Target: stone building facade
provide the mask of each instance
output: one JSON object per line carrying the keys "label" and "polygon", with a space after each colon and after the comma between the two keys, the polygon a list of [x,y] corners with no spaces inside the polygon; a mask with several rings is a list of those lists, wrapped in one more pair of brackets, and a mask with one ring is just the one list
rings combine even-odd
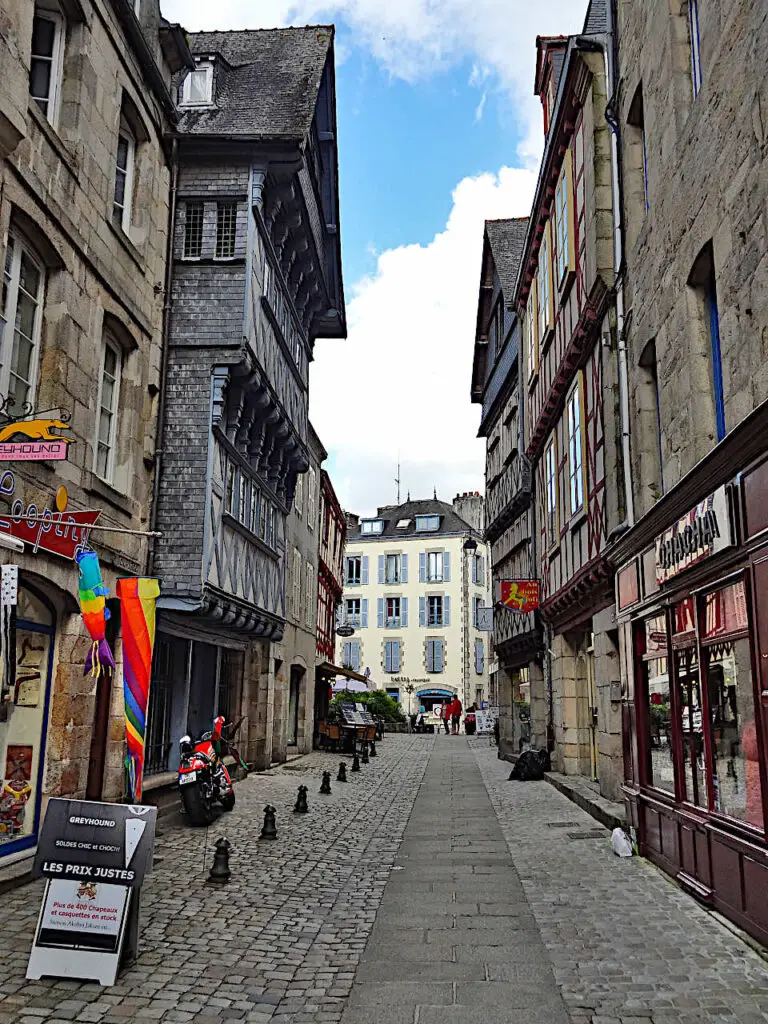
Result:
{"label": "stone building facade", "polygon": [[[4,461],[0,466],[0,548],[3,564],[16,564],[21,572],[14,649],[3,656],[16,659],[15,687],[3,690],[0,714],[0,776],[4,790],[0,818],[0,874],[28,871],[46,798],[52,795],[120,799],[124,791],[124,727],[118,604],[112,599],[108,636],[116,655],[118,674],[83,675],[90,640],[79,615],[76,549],[89,543],[98,554],[105,583],[114,599],[116,577],[145,574],[154,464],[161,360],[171,164],[164,140],[175,119],[171,77],[192,60],[181,30],[162,21],[156,0],[145,0],[141,7],[103,0],[60,5],[13,1],[3,7],[0,41],[0,254],[4,270],[0,331],[0,427],[29,411],[60,422],[53,430],[70,438],[65,461]],[[45,516],[37,541],[9,551],[21,512]],[[75,517],[84,510],[101,510],[97,525],[136,534],[51,525],[61,509]]]}
{"label": "stone building facade", "polygon": [[319,518],[320,530],[318,561],[317,623],[316,630],[314,720],[316,735],[318,723],[326,719],[332,681],[339,668],[334,662],[336,647],[336,625],[343,592],[343,564],[347,533],[347,521],[327,471],[321,468],[320,477]]}
{"label": "stone building facade", "polygon": [[499,743],[502,756],[517,754],[528,742],[542,748],[547,745],[548,710],[543,682],[543,642],[538,610],[526,611],[502,604],[501,581],[538,580],[533,533],[531,468],[524,451],[521,394],[525,394],[520,378],[520,322],[514,304],[515,288],[528,226],[527,218],[513,220],[486,221],[485,226],[472,381],[472,400],[482,406],[479,436],[486,438],[485,536],[489,544],[494,608],[493,642],[497,660],[496,699],[499,709]]}
{"label": "stone building facade", "polygon": [[314,26],[300,29],[207,33],[189,37],[196,68],[177,81],[180,120],[178,136],[179,174],[173,247],[173,274],[157,524],[163,535],[155,550],[154,569],[163,580],[149,727],[156,775],[172,772],[178,760],[174,741],[182,732],[202,732],[216,712],[244,721],[238,745],[251,765],[267,767],[273,758],[273,740],[290,683],[281,648],[286,619],[286,525],[300,476],[309,471],[308,368],[316,338],[345,336],[339,233],[333,27]]}
{"label": "stone building facade", "polygon": [[764,941],[768,938],[768,670],[768,361],[768,185],[766,145],[768,94],[763,58],[768,41],[765,6],[740,0],[670,4],[651,0],[643,4],[618,2],[616,27],[622,83],[615,106],[620,135],[624,193],[625,320],[619,325],[626,344],[631,400],[631,449],[634,515],[611,555],[617,571],[625,735],[625,794],[642,852],[675,876],[681,884]]}

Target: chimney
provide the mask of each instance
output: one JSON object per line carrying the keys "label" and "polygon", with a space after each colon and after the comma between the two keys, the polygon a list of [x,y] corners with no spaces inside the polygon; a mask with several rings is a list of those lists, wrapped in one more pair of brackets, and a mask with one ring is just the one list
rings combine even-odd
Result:
{"label": "chimney", "polygon": [[345,512],[345,515],[347,527],[348,530],[354,529],[359,527],[360,517],[356,514],[349,512]]}
{"label": "chimney", "polygon": [[485,523],[485,502],[483,497],[478,491],[473,492],[465,492],[457,495],[452,504],[457,515],[479,533],[483,534]]}

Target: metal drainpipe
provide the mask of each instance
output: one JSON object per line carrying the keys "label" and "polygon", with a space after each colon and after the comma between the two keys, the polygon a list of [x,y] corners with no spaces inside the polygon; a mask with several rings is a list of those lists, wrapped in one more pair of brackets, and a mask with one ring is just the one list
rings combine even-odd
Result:
{"label": "metal drainpipe", "polygon": [[[168,232],[166,250],[166,267],[165,271],[159,391],[157,429],[154,456],[154,469],[150,518],[150,531],[156,531],[159,488],[162,466],[165,414],[169,331],[170,333],[171,291],[173,272],[173,252],[176,216],[176,202],[178,187],[178,141],[175,137],[172,141],[171,164],[171,179],[169,195]],[[156,538],[150,537],[147,554],[147,575],[152,575],[154,570]]]}

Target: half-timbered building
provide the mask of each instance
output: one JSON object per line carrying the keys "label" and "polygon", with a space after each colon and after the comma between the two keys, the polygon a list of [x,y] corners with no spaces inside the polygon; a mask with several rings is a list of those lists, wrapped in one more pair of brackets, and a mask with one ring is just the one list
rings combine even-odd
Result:
{"label": "half-timbered building", "polygon": [[246,760],[262,767],[271,761],[276,686],[287,685],[281,642],[285,624],[285,525],[300,475],[308,471],[308,369],[316,339],[345,335],[345,313],[340,262],[333,27],[315,26],[280,30],[203,33],[189,37],[196,67],[178,82],[178,102],[182,115],[177,143],[179,163],[163,418],[163,455],[156,524],[163,535],[156,548],[155,570],[163,581],[148,745],[157,771],[174,769],[178,735],[203,730],[216,712],[245,719],[240,741]]}
{"label": "half-timbered building", "polygon": [[519,364],[521,339],[520,322],[514,304],[515,287],[527,231],[528,218],[486,221],[485,225],[471,392],[472,401],[482,406],[479,436],[486,438],[486,468],[485,537],[489,543],[494,607],[493,640],[498,666],[496,676],[496,698],[499,708],[499,743],[503,757],[519,753],[527,741],[543,747],[547,741],[547,717],[543,683],[542,636],[538,611],[502,604],[502,582],[538,579],[532,532],[532,489],[531,466],[523,445]]}
{"label": "half-timbered building", "polygon": [[621,784],[621,742],[619,670],[611,569],[605,556],[611,532],[621,524],[624,514],[616,481],[623,475],[615,401],[617,370],[612,292],[614,277],[611,131],[604,115],[608,100],[606,56],[602,46],[606,5],[592,3],[589,8],[583,36],[538,38],[535,90],[542,104],[546,144],[519,274],[516,300],[523,334],[523,392],[526,404],[525,453],[532,466],[536,525],[535,545],[541,584],[541,614],[547,626],[546,675],[556,769],[598,780],[604,794],[616,798]]}
{"label": "half-timbered building", "polygon": [[330,477],[326,470],[320,470],[318,577],[317,584],[317,620],[316,635],[314,717],[315,729],[326,718],[333,677],[339,673],[339,667],[335,664],[337,612],[340,608],[343,589],[343,563],[347,532],[347,519],[341,507]]}

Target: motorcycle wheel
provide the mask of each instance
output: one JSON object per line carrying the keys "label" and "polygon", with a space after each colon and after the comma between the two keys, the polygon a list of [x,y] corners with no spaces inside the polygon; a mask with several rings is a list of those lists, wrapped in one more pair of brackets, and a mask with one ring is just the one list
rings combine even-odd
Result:
{"label": "motorcycle wheel", "polygon": [[231,794],[221,797],[220,802],[225,812],[229,812],[233,810],[235,805],[235,795],[233,791]]}
{"label": "motorcycle wheel", "polygon": [[181,788],[182,803],[188,818],[193,825],[204,826],[211,824],[214,818],[214,812],[212,804],[205,796],[199,785],[192,785]]}

